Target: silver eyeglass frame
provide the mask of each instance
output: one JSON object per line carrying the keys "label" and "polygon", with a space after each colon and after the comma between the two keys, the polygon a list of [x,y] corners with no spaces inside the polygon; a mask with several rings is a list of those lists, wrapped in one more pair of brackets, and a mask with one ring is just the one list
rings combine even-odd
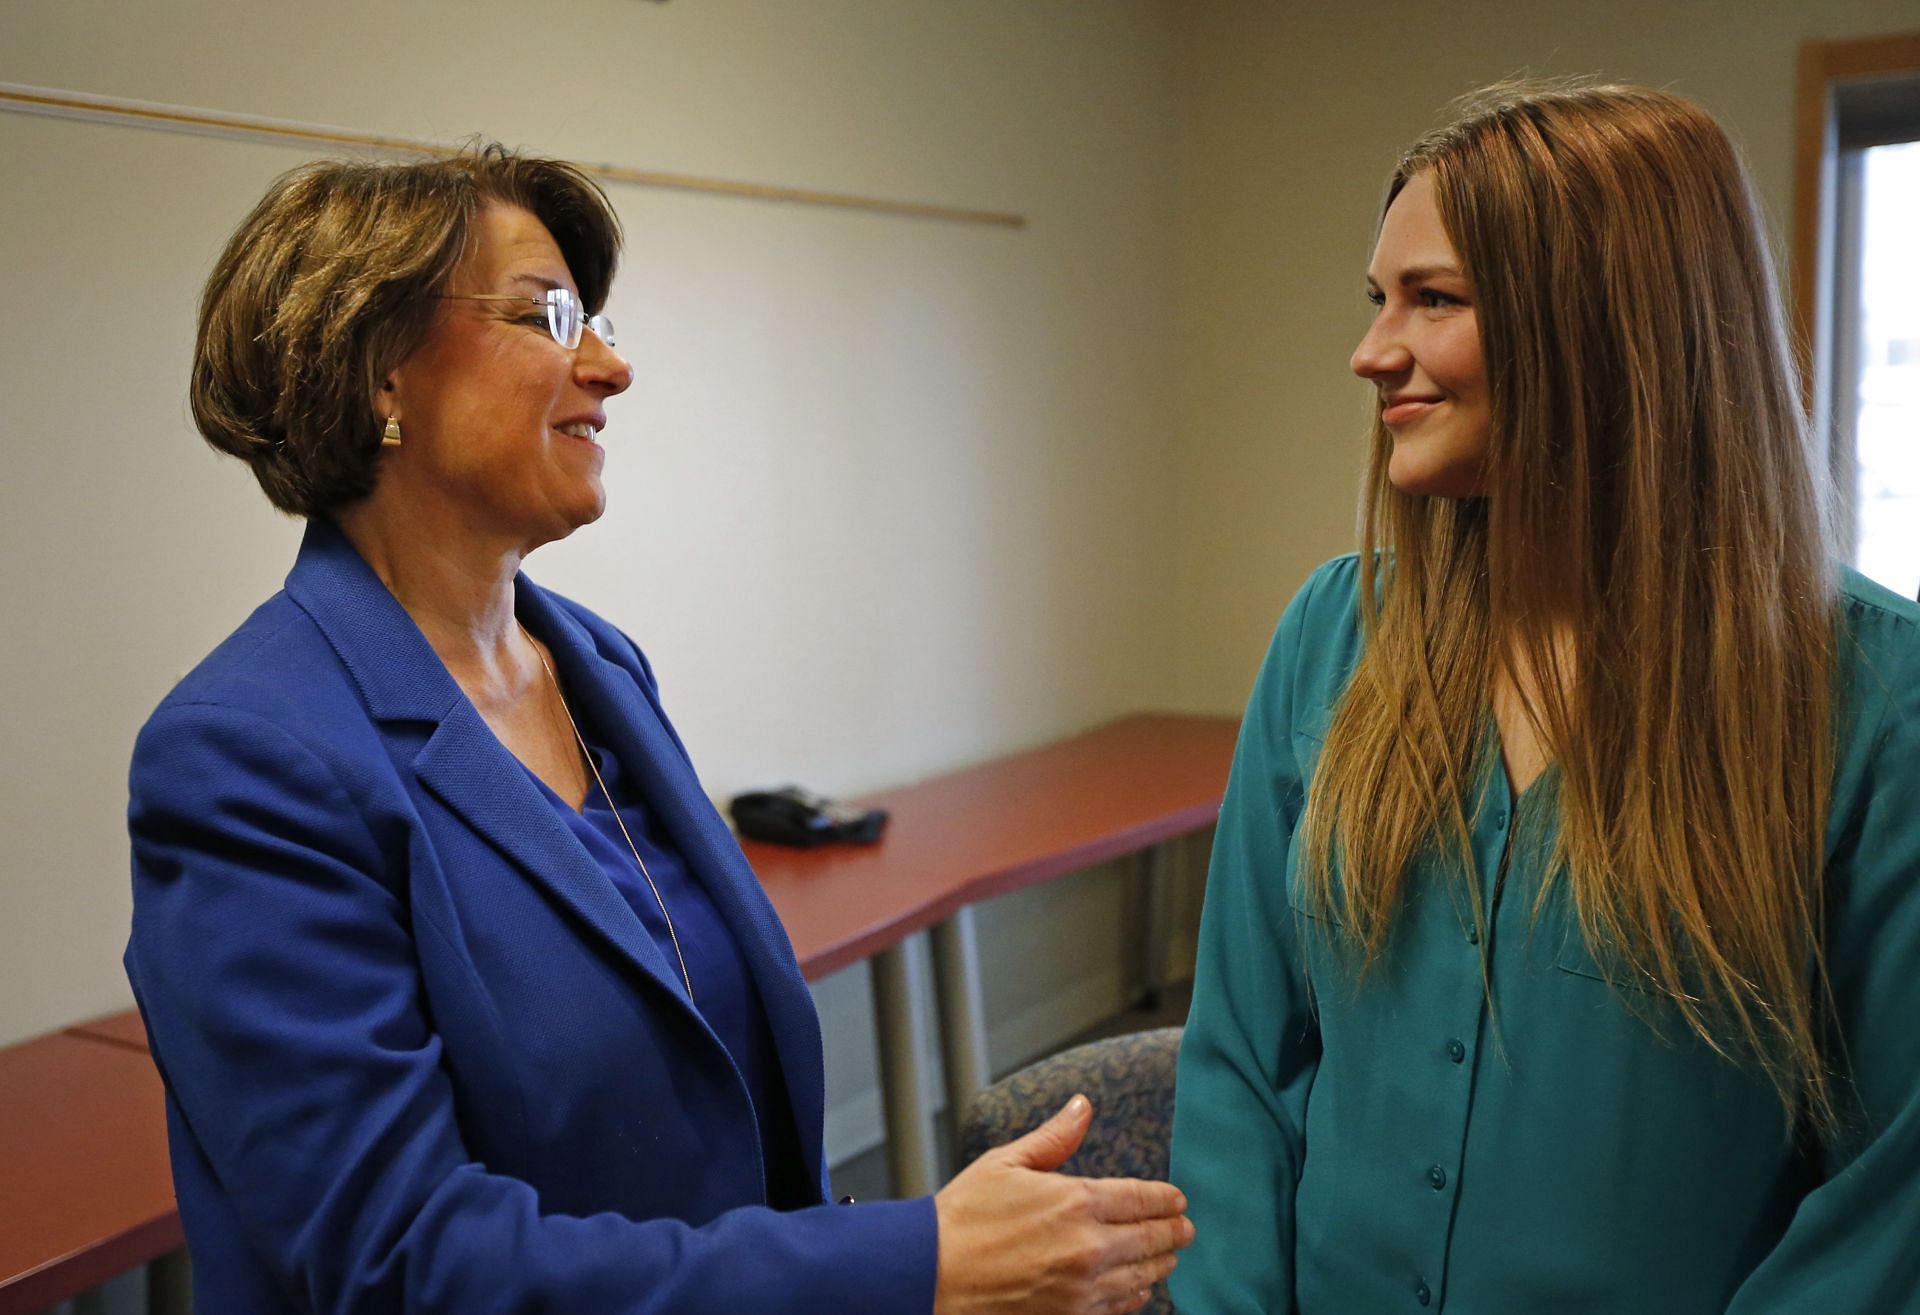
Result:
{"label": "silver eyeglass frame", "polygon": [[[438,294],[440,299],[478,301],[518,301],[531,303],[545,308],[549,333],[558,344],[570,350],[577,350],[585,330],[591,329],[607,347],[615,346],[615,331],[611,320],[603,314],[587,315],[584,304],[570,289],[562,287],[549,288],[543,295],[517,294]],[[571,324],[570,337],[562,328]]]}

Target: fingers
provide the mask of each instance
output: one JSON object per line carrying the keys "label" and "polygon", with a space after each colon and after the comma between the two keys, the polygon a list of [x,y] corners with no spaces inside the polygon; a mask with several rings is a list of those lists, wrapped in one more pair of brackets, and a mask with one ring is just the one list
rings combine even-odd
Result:
{"label": "fingers", "polygon": [[1164,1280],[1176,1267],[1177,1258],[1170,1253],[1108,1271],[1099,1281],[1095,1308],[1107,1315],[1119,1315],[1137,1310],[1149,1300],[1154,1286]]}
{"label": "fingers", "polygon": [[1087,1179],[1095,1217],[1106,1223],[1128,1223],[1180,1215],[1186,1209],[1186,1197],[1170,1183],[1152,1180],[1116,1179]]}
{"label": "fingers", "polygon": [[1112,1227],[1108,1231],[1108,1240],[1104,1250],[1104,1259],[1109,1266],[1120,1267],[1144,1262],[1168,1255],[1190,1243],[1194,1235],[1193,1225],[1184,1217],[1177,1216]]}
{"label": "fingers", "polygon": [[1085,1096],[1076,1094],[1055,1115],[1026,1135],[1006,1144],[1000,1151],[1012,1162],[1023,1167],[1044,1171],[1056,1169],[1078,1149],[1091,1122],[1091,1106]]}

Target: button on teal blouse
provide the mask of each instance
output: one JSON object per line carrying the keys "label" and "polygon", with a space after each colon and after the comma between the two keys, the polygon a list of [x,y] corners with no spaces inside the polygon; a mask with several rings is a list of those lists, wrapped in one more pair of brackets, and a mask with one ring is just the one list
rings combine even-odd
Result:
{"label": "button on teal blouse", "polygon": [[[1543,868],[1538,845],[1517,843],[1500,754],[1487,752],[1471,806],[1476,874],[1437,858],[1415,873],[1386,957],[1361,984],[1337,967],[1328,941],[1340,932],[1294,907],[1295,832],[1330,715],[1359,655],[1356,557],[1323,565],[1285,611],[1247,712],[1213,849],[1193,1004],[1179,1063],[1171,1178],[1186,1191],[1198,1233],[1170,1282],[1182,1315],[1253,1312],[1341,1315],[1433,1311],[1467,1315],[1893,1315],[1920,1311],[1920,607],[1845,571],[1842,664],[1849,688],[1828,831],[1828,951],[1855,1112],[1839,1144],[1818,1150],[1794,1145],[1771,1085],[1713,1054],[1675,1022],[1655,1030],[1653,1000],[1609,984],[1574,928],[1564,898],[1531,915]],[[1477,936],[1465,890],[1476,880],[1489,911],[1486,936]],[[1523,830],[1551,801],[1536,785],[1519,798]],[[1492,886],[1504,858],[1509,871],[1498,903]]]}

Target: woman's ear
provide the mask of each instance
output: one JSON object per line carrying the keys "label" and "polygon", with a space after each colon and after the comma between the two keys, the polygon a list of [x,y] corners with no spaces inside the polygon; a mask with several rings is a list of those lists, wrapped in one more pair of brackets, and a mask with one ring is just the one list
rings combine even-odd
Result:
{"label": "woman's ear", "polygon": [[381,382],[370,401],[375,413],[384,417],[393,415],[398,409],[400,384],[399,373],[397,369],[388,373]]}
{"label": "woman's ear", "polygon": [[372,409],[382,425],[381,447],[397,447],[402,445],[402,435],[399,423],[398,384],[394,374],[389,374],[380,384],[372,400]]}

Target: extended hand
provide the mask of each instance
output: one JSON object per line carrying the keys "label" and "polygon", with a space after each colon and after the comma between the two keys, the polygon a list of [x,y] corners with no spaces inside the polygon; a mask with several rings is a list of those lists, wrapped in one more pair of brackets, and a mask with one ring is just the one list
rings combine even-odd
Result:
{"label": "extended hand", "polygon": [[1182,1214],[1186,1197],[1169,1183],[1134,1179],[1086,1179],[1053,1173],[1078,1148],[1093,1114],[1086,1098],[1077,1094],[1061,1111],[1026,1136],[985,1153],[935,1196],[939,1241],[935,1315],[997,1315],[1025,1311],[1038,1315],[1121,1315],[1143,1305],[1151,1287],[1175,1268],[1175,1251],[1192,1241],[1194,1227]]}

